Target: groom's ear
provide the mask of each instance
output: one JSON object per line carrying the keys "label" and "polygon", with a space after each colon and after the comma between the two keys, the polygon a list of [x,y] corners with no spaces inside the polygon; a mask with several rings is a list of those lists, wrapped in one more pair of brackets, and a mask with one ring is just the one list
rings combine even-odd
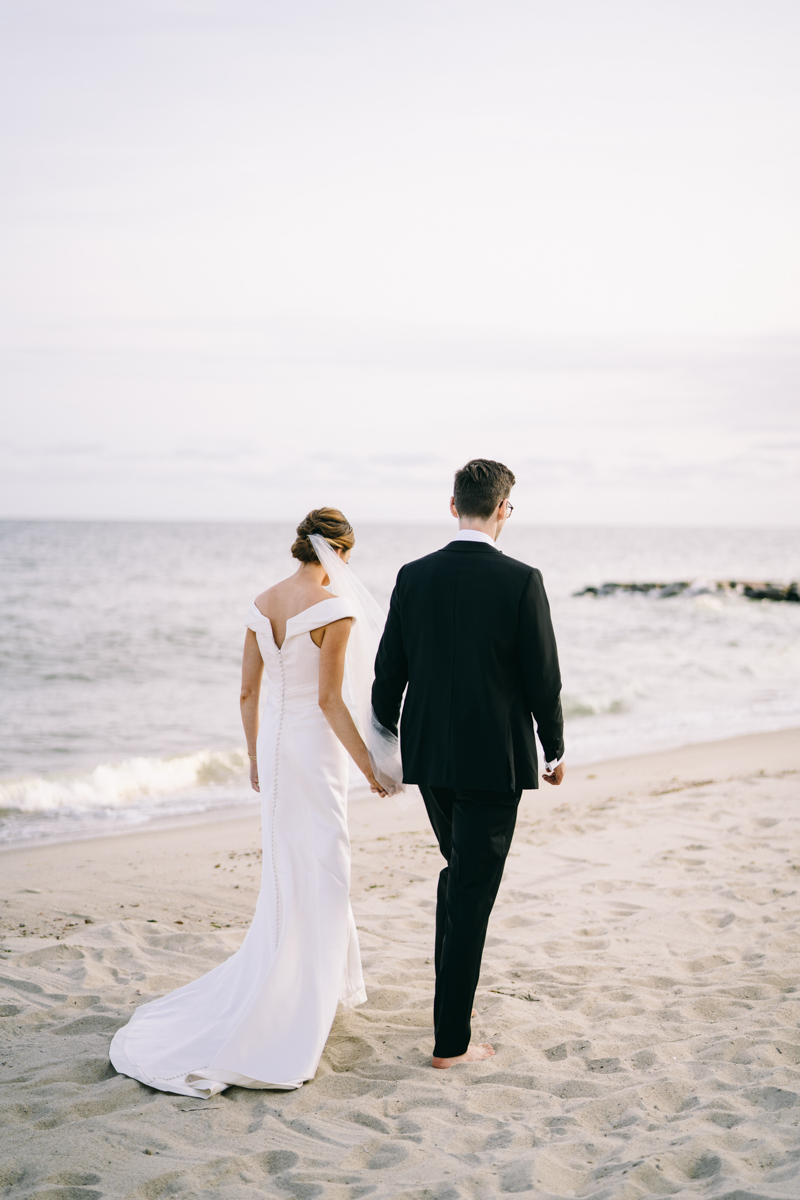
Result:
{"label": "groom's ear", "polygon": [[450,501],[450,511],[452,516],[458,519],[459,514],[455,506],[455,500],[454,496],[451,496]]}

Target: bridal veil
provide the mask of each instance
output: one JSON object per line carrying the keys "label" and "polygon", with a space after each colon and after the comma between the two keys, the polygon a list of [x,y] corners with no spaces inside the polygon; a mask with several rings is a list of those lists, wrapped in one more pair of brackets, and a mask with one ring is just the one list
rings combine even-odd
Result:
{"label": "bridal veil", "polygon": [[386,619],[384,611],[348,566],[321,535],[311,534],[309,538],[319,561],[329,577],[331,591],[351,605],[356,615],[348,644],[345,668],[345,689],[350,697],[354,718],[368,750],[376,778],[401,807],[406,808],[414,801],[417,791],[416,786],[404,784],[398,738],[380,724],[374,714],[371,699],[375,660]]}

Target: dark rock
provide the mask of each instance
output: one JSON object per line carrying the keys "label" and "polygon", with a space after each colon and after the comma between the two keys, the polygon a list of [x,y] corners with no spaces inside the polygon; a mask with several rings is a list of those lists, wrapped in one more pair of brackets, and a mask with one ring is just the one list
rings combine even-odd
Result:
{"label": "dark rock", "polygon": [[796,582],[785,585],[778,585],[768,582],[748,582],[740,585],[741,591],[747,598],[755,600],[763,600],[797,602],[800,598],[798,594],[798,586]]}
{"label": "dark rock", "polygon": [[703,581],[693,584],[687,581],[677,581],[669,583],[643,582],[606,582],[599,586],[590,585],[572,595],[577,597],[586,595],[609,596],[621,592],[632,594],[655,594],[660,598],[670,598],[690,590],[690,594],[697,595],[707,593],[733,591],[751,600],[765,600],[780,602],[800,603],[800,586],[797,581],[782,585],[766,582],[728,580],[724,581]]}

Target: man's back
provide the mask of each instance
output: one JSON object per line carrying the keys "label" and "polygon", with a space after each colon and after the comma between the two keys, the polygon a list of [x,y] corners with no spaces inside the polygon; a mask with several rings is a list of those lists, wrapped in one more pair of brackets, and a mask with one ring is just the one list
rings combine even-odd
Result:
{"label": "man's back", "polygon": [[376,666],[373,705],[377,718],[386,728],[396,729],[403,689],[408,685],[400,730],[405,781],[435,786],[514,791],[538,786],[536,747],[531,715],[535,716],[547,760],[560,758],[563,750],[559,668],[548,603],[539,571],[502,554],[485,541],[455,541],[439,551],[400,569]]}

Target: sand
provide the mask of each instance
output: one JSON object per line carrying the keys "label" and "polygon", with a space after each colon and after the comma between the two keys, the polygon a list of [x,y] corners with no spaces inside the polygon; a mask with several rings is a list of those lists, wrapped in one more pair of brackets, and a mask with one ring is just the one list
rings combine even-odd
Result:
{"label": "sand", "polygon": [[752,1200],[800,1197],[800,970],[798,966],[800,733],[791,730],[573,769],[563,787],[527,794],[490,931],[477,1000],[476,1038],[494,1042],[496,1059],[441,1073],[430,1069],[434,884],[440,861],[422,809],[402,813],[388,800],[351,805],[354,864],[353,903],[362,939],[369,1003],[337,1018],[316,1080],[293,1094],[233,1089],[208,1101],[161,1094],[114,1073],[106,1059],[110,1038],[136,1005],[190,979],[236,949],[254,906],[259,874],[259,829],[253,817],[62,845],[8,851],[0,855],[2,1089],[0,1195],[17,1198],[305,1197],[457,1200],[518,1192],[537,1197],[632,1198],[669,1195]]}

